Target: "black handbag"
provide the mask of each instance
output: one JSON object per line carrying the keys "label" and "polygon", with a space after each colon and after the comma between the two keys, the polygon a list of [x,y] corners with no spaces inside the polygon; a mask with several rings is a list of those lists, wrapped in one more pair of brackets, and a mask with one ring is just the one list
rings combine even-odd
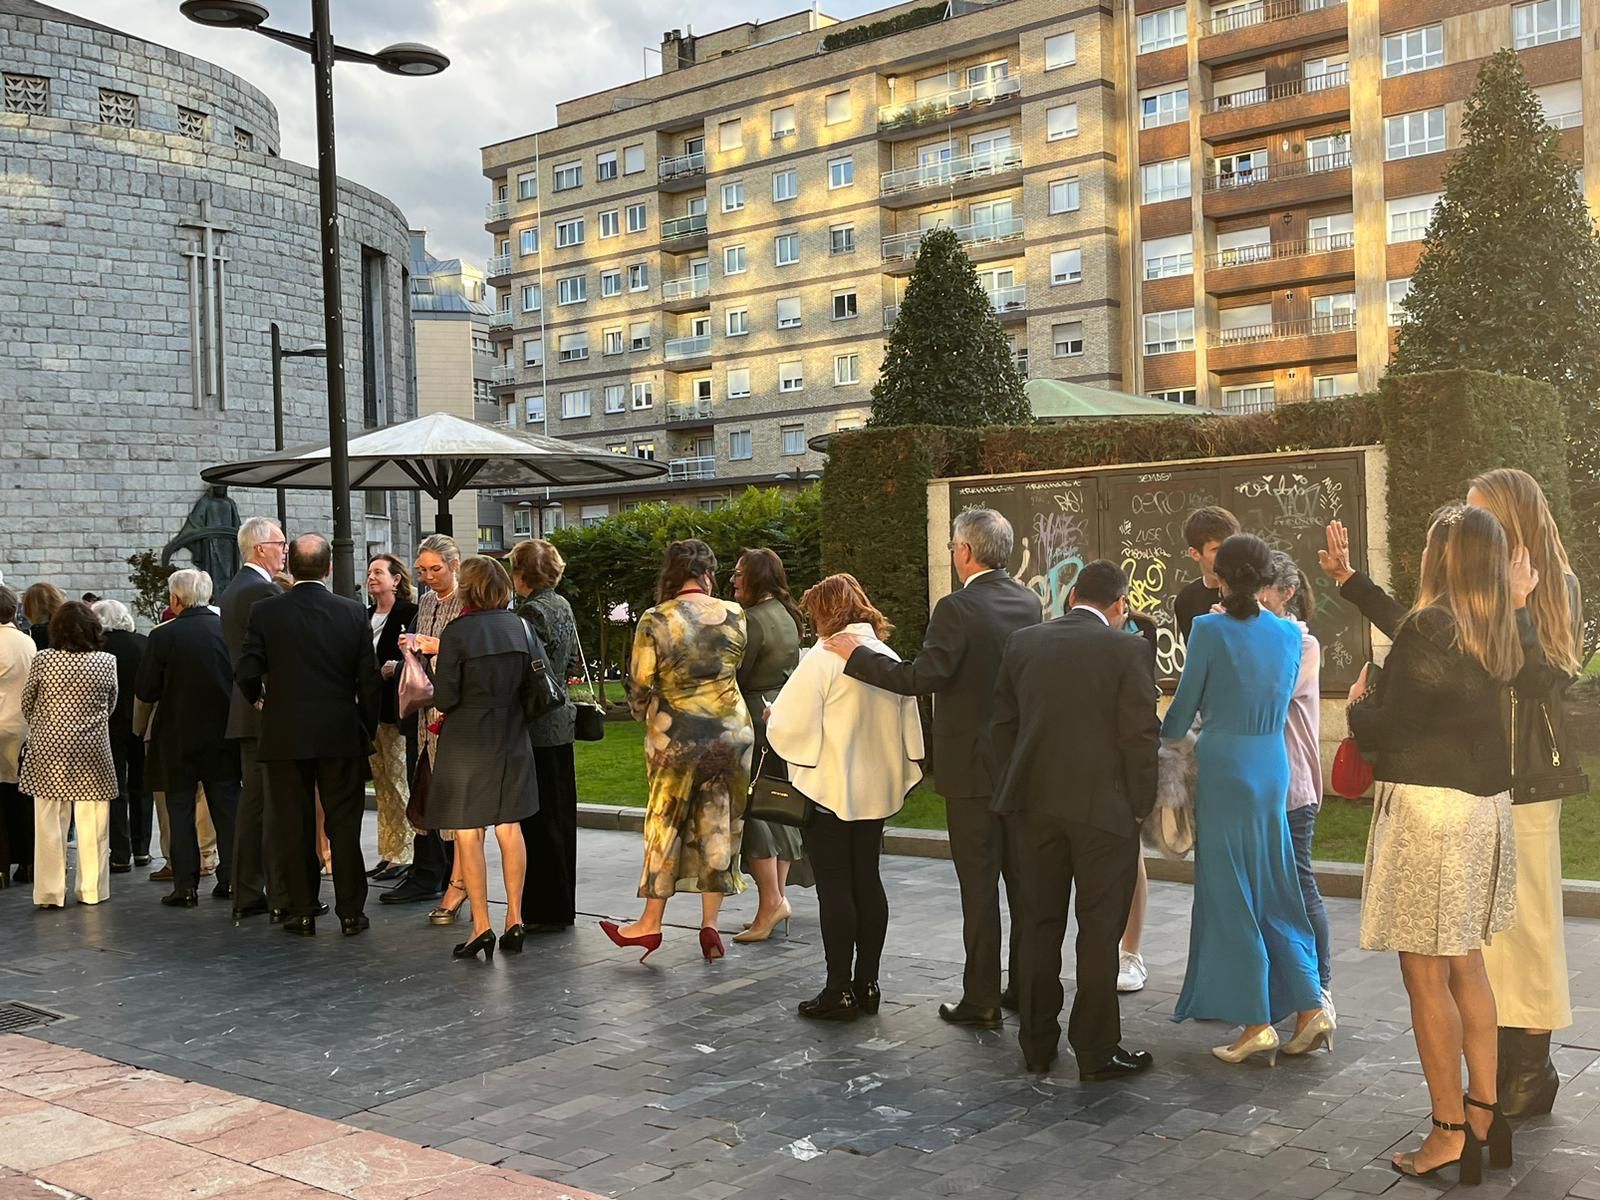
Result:
{"label": "black handbag", "polygon": [[524,618],[523,623],[530,658],[527,685],[523,693],[523,714],[526,722],[531,723],[561,707],[566,701],[564,693],[551,676],[542,647],[535,635],[531,626]]}
{"label": "black handbag", "polygon": [[746,819],[756,819],[798,828],[805,828],[811,821],[813,807],[810,800],[789,781],[787,765],[775,755],[770,756],[776,768],[784,772],[780,778],[768,774],[767,766],[769,755],[768,749],[764,747],[750,786],[745,814]]}
{"label": "black handbag", "polygon": [[[576,740],[591,742],[603,741],[605,731],[605,711],[601,705],[592,701],[575,702],[574,736]],[[593,685],[580,639],[578,645],[585,683],[588,687],[591,698],[594,694]]]}

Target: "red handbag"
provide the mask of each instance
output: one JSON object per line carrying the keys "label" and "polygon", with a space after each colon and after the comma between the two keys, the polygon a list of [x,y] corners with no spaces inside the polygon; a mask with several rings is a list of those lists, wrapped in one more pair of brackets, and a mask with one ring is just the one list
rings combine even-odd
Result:
{"label": "red handbag", "polygon": [[1372,766],[1362,756],[1357,739],[1353,736],[1346,736],[1340,743],[1332,764],[1331,783],[1335,792],[1343,798],[1354,800],[1362,798],[1373,785],[1374,773]]}

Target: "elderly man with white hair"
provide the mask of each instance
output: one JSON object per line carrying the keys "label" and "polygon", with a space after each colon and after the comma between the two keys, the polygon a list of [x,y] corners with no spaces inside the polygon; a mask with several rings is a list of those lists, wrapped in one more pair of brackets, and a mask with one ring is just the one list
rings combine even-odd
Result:
{"label": "elderly man with white hair", "polygon": [[208,572],[184,568],[169,578],[169,600],[176,619],[153,630],[136,684],[137,699],[157,706],[146,765],[149,784],[165,793],[172,844],[173,891],[161,903],[179,908],[197,906],[201,861],[195,821],[196,788],[202,784],[218,839],[217,898],[230,898],[232,849],[240,776],[238,746],[226,738],[229,699],[233,688],[232,667],[219,616],[209,605],[213,586]]}
{"label": "elderly man with white hair", "polygon": [[119,791],[110,811],[110,873],[126,873],[150,862],[153,807],[151,796],[144,784],[144,746],[142,737],[134,733],[135,690],[139,669],[147,649],[147,638],[136,631],[133,615],[124,603],[111,599],[99,599],[90,606],[105,632],[105,649],[117,660],[118,698],[110,720],[110,738]]}

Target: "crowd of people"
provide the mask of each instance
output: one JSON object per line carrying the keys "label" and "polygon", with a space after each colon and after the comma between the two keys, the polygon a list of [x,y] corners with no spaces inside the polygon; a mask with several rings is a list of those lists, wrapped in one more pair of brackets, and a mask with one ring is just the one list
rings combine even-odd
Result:
{"label": "crowd of people", "polygon": [[[615,945],[655,952],[673,895],[699,893],[699,947],[706,960],[723,958],[720,906],[754,878],[760,903],[737,943],[765,942],[793,915],[785,888],[815,885],[826,968],[820,991],[797,1006],[805,1019],[848,1022],[878,1013],[890,905],[878,865],[885,828],[932,762],[945,803],[963,914],[964,990],[938,1014],[955,1025],[995,1028],[1015,1009],[1026,1068],[1048,1072],[1061,1052],[1061,959],[1070,908],[1078,919],[1076,987],[1065,1036],[1082,1080],[1112,1080],[1148,1070],[1153,1056],[1124,1044],[1117,993],[1142,988],[1143,829],[1183,758],[1160,747],[1192,745],[1195,880],[1187,971],[1172,1018],[1222,1021],[1240,1032],[1211,1053],[1228,1064],[1333,1050],[1337,1022],[1328,919],[1310,862],[1322,787],[1320,646],[1309,628],[1311,585],[1297,563],[1212,506],[1189,515],[1184,533],[1200,575],[1175,600],[1185,664],[1163,717],[1154,663],[1156,616],[1130,611],[1128,577],[1110,560],[1080,568],[1063,617],[1044,622],[1037,596],[1009,576],[1014,531],[998,511],[974,507],[955,518],[949,548],[959,586],[934,607],[920,653],[905,661],[886,644],[893,628],[852,575],[834,574],[793,599],[782,560],[768,548],[744,551],[726,581],[710,547],[692,538],[667,547],[652,608],[640,615],[628,669],[631,715],[644,723],[648,791],[637,919],[599,924]],[[213,605],[211,578],[190,568],[170,577],[168,616],[145,638],[118,601],[69,601],[49,583],[0,593],[0,826],[41,909],[66,904],[69,830],[76,827],[76,900],[106,901],[109,876],[149,861],[153,793],[172,885],[163,904],[193,908],[214,838],[216,886],[238,922],[262,913],[291,934],[314,935],[325,868],[344,935],[363,932],[369,879],[391,884],[383,903],[431,902],[431,922],[472,921],[456,958],[521,951],[528,936],[567,930],[576,921],[576,710],[568,689],[586,670],[571,609],[556,590],[566,564],[547,540],[521,542],[503,565],[435,534],[419,545],[414,575],[392,554],[369,564],[366,608],[329,592],[330,545],[257,516],[238,531],[243,568]],[[1348,726],[1376,781],[1361,908],[1361,948],[1398,952],[1435,1130],[1393,1165],[1408,1176],[1456,1165],[1466,1184],[1511,1161],[1510,1117],[1550,1111],[1559,1082],[1549,1061],[1550,1033],[1570,1023],[1560,888],[1560,702],[1582,659],[1578,587],[1539,485],[1521,471],[1491,470],[1435,516],[1422,552],[1418,596],[1408,607],[1351,567],[1347,531],[1331,524],[1319,567],[1392,645],[1381,673],[1369,663],[1349,693]],[[803,811],[746,818],[756,782],[777,777],[801,796]],[[500,930],[491,922],[484,840],[492,828],[508,902]],[[366,869],[360,828],[367,780],[376,792],[379,862]],[[916,697],[933,697],[931,754]],[[548,677],[560,695],[540,709],[532,695]],[[1002,939],[1002,881],[1013,932]]]}

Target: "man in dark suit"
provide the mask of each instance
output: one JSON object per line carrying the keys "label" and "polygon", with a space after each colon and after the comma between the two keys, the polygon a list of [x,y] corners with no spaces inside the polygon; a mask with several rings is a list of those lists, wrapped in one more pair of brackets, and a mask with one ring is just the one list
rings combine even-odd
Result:
{"label": "man in dark suit", "polygon": [[332,567],[328,540],[310,533],[291,542],[287,563],[296,583],[289,593],[261,600],[252,608],[236,679],[245,699],[261,708],[256,757],[265,771],[270,802],[267,836],[285,871],[291,916],[282,924],[287,933],[314,935],[320,877],[315,867],[315,803],[320,794],[332,856],[336,907],[344,934],[356,935],[369,926],[363,911],[367,890],[361,840],[367,762],[379,715],[379,682],[366,612],[358,602],[331,594],[324,584]]}
{"label": "man in dark suit", "polygon": [[946,801],[951,850],[960,888],[966,961],[961,1001],[940,1006],[940,1017],[955,1024],[992,1028],[1000,1026],[1002,1006],[1014,1007],[1017,982],[1017,935],[1014,927],[1009,958],[1011,986],[1002,994],[999,883],[1004,877],[1008,899],[1013,905],[1019,891],[1008,855],[1004,819],[990,810],[995,775],[988,751],[988,728],[996,675],[1007,639],[1016,631],[1039,623],[1042,613],[1038,596],[1012,579],[1006,571],[1013,548],[1013,530],[1003,515],[988,508],[973,508],[955,518],[950,547],[955,572],[963,585],[935,604],[919,655],[900,663],[842,635],[828,640],[829,648],[847,659],[846,675],[900,695],[934,696],[933,747],[935,784]]}
{"label": "man in dark suit", "polygon": [[1058,1050],[1063,994],[1059,972],[1073,884],[1077,883],[1077,988],[1067,1034],[1083,1080],[1111,1079],[1145,1070],[1152,1064],[1150,1054],[1123,1049],[1117,991],[1118,950],[1137,878],[1140,824],[1155,805],[1159,738],[1153,658],[1145,639],[1125,630],[1128,581],[1117,565],[1103,560],[1087,564],[1077,576],[1065,616],[1013,635],[1006,646],[994,696],[992,751],[1000,774],[993,807],[1010,815],[1024,911],[1021,957],[1021,1044],[1029,1071],[1049,1071]]}
{"label": "man in dark suit", "polygon": [[[235,684],[231,684],[226,737],[238,741],[242,776],[242,787],[236,823],[232,869],[234,920],[273,910],[281,915],[288,907],[288,895],[281,863],[267,855],[264,832],[265,782],[257,761],[258,713]],[[221,619],[232,668],[236,672],[242,653],[251,609],[259,600],[283,594],[271,576],[284,568],[287,546],[284,533],[271,518],[251,517],[239,527],[238,542],[242,565],[220,597]]]}

